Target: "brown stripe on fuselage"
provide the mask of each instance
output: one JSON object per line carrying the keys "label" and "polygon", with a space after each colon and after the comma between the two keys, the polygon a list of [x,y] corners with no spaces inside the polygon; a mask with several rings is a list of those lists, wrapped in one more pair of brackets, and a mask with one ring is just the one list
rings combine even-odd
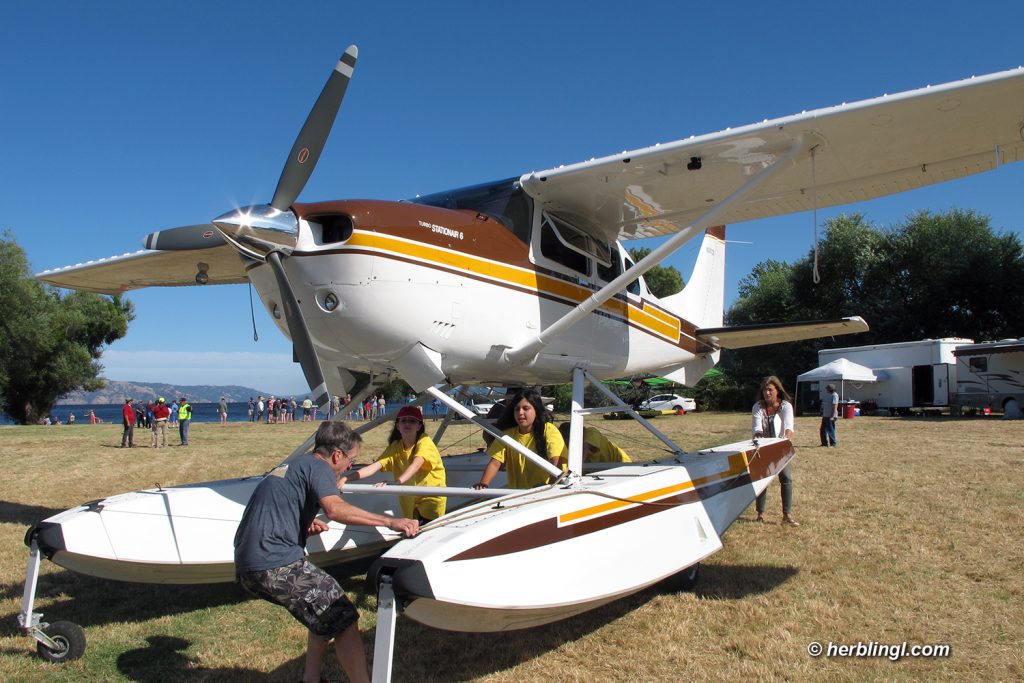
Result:
{"label": "brown stripe on fuselage", "polygon": [[[471,211],[445,209],[426,205],[375,200],[343,200],[308,204],[296,204],[293,208],[301,218],[315,221],[318,215],[343,214],[351,216],[356,229],[379,235],[383,238],[398,238],[427,247],[434,247],[524,270],[547,279],[548,284],[535,289],[497,277],[487,277],[427,256],[419,259],[395,251],[393,245],[376,251],[342,243],[314,252],[294,252],[293,256],[300,257],[339,254],[363,254],[423,266],[571,306],[577,306],[594,292],[598,287],[578,283],[559,273],[539,267],[529,261],[529,246],[496,220]],[[681,349],[694,354],[710,352],[712,348],[696,340],[696,326],[650,300],[632,301],[622,292],[599,309],[596,314],[623,321],[635,330],[656,336]],[[435,225],[457,233],[456,237],[431,229]],[[645,315],[655,326],[640,321]]]}
{"label": "brown stripe on fuselage", "polygon": [[560,525],[556,516],[521,527],[456,554],[444,561],[457,561],[487,558],[529,550],[577,538],[665,511],[679,505],[698,502],[729,490],[748,485],[775,473],[785,465],[794,452],[790,441],[786,440],[745,453],[749,464],[746,472],[729,478],[714,481],[658,500],[649,504],[639,504],[629,508],[565,525]]}

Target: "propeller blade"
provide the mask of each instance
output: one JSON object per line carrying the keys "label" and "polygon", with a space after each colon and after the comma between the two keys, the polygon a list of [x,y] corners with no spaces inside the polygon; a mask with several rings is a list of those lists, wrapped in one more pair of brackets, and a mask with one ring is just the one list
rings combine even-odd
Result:
{"label": "propeller blade", "polygon": [[171,251],[203,249],[220,245],[226,243],[223,237],[212,223],[201,224],[177,227],[151,233],[144,239],[143,244],[146,249]]}
{"label": "propeller blade", "polygon": [[353,45],[347,48],[335,67],[300,132],[288,157],[270,205],[281,211],[289,209],[301,192],[317,164],[332,127],[354,69],[358,53],[357,47]]}
{"label": "propeller blade", "polygon": [[280,253],[273,251],[266,255],[266,260],[271,266],[282,295],[285,318],[298,358],[315,404],[321,408],[327,407],[330,397],[319,360],[299,306],[284,269]]}

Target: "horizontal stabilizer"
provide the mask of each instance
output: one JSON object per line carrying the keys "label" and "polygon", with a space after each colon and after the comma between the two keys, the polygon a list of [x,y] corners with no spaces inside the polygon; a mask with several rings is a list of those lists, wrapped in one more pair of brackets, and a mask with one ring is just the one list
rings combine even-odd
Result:
{"label": "horizontal stabilizer", "polygon": [[717,348],[737,349],[832,336],[864,332],[869,330],[867,323],[859,316],[830,320],[804,321],[789,323],[774,323],[700,329],[696,330],[696,339]]}

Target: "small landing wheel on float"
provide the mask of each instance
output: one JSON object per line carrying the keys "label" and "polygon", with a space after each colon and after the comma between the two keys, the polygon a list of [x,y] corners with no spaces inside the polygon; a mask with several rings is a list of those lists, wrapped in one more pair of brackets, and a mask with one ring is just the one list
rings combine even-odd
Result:
{"label": "small landing wheel on float", "polygon": [[38,640],[36,649],[40,657],[47,661],[61,663],[77,659],[83,655],[86,647],[86,637],[83,629],[76,624],[66,621],[60,621],[50,624],[43,629],[42,633],[51,644]]}

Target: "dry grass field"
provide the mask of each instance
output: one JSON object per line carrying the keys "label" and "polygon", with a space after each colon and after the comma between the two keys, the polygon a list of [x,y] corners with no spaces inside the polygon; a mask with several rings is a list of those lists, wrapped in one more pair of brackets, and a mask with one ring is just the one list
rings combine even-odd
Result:
{"label": "dry grass field", "polygon": [[[1024,421],[946,418],[860,418],[839,422],[839,449],[818,449],[817,418],[797,418],[794,515],[803,523],[799,528],[782,527],[777,484],[770,489],[768,523],[754,524],[749,512],[724,535],[725,548],[704,564],[695,592],[678,594],[658,586],[571,620],[521,632],[480,636],[432,631],[400,618],[394,672],[396,681],[461,681],[890,680],[1024,681],[1024,495]],[[0,611],[0,681],[295,681],[301,671],[305,634],[284,610],[246,597],[235,585],[159,586],[120,583],[78,575],[45,562],[39,584],[37,607],[50,620],[69,620],[85,626],[89,646],[82,660],[56,666],[36,658],[33,644],[16,626],[26,567],[25,530],[35,521],[82,502],[133,489],[254,474],[269,469],[307,435],[309,425],[194,424],[191,448],[118,450],[119,426],[0,427]],[[745,414],[695,414],[657,419],[657,424],[690,449],[743,439],[750,428]],[[904,643],[949,646],[947,658],[828,657],[828,646]],[[364,595],[361,575],[343,581],[361,609],[366,647],[372,651],[375,599]],[[643,453],[633,425],[605,422],[599,426],[629,451]],[[474,449],[480,438],[464,426],[449,431],[454,453]],[[387,434],[381,429],[368,436],[363,460],[379,451]],[[811,642],[821,643],[827,652],[817,658],[807,654]]]}

